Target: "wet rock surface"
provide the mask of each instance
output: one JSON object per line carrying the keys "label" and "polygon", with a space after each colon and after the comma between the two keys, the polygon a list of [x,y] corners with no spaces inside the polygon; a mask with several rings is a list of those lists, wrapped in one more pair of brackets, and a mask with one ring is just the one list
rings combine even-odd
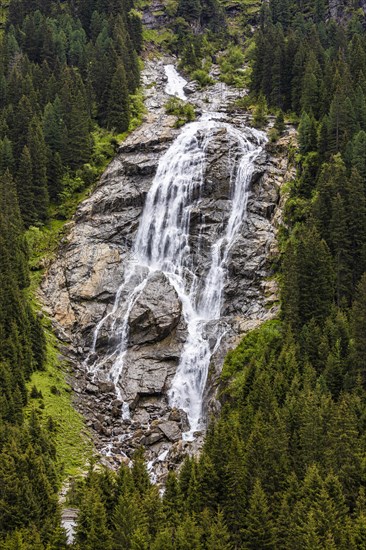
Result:
{"label": "wet rock surface", "polygon": [[[166,100],[164,62],[147,62],[143,75],[148,113],[143,124],[125,140],[91,196],[80,205],[55,261],[49,268],[42,285],[42,301],[53,322],[57,335],[67,343],[68,353],[74,367],[73,385],[76,405],[82,411],[89,427],[94,433],[97,448],[105,455],[105,460],[112,465],[128,460],[135,448],[142,444],[147,447],[151,470],[159,479],[166,474],[168,463],[172,468],[180,463],[185,453],[195,453],[201,446],[203,435],[197,435],[194,442],[182,441],[182,434],[188,430],[186,413],[169,406],[168,392],[179,363],[179,357],[187,335],[180,302],[174,288],[160,271],[153,274],[129,313],[129,344],[119,385],[119,397],[108,375],[110,364],[107,360],[97,376],[90,369],[96,357],[105,355],[112,344],[110,325],[106,321],[97,343],[95,357],[91,353],[95,327],[103,317],[112,311],[116,293],[124,276],[127,263],[133,260],[133,244],[144,203],[161,157],[180,131],[174,128],[175,118],[165,114],[163,105]],[[271,275],[271,260],[276,252],[276,231],[281,219],[280,187],[294,175],[287,162],[286,153],[288,145],[295,137],[290,129],[272,151],[264,151],[257,162],[251,185],[246,217],[230,253],[222,312],[226,335],[212,358],[209,378],[205,392],[204,407],[207,419],[220,409],[214,396],[226,351],[237,344],[242,334],[277,314],[277,286]],[[213,236],[219,233],[227,222],[230,210],[230,163],[235,150],[225,129],[219,129],[209,147],[201,199],[191,214],[190,245],[199,254],[198,269],[206,269]],[[219,83],[203,92],[193,90],[189,99],[201,109],[224,112],[236,93]],[[225,120],[244,130],[248,120],[246,115],[235,114],[225,115]],[[130,417],[124,409],[123,401],[129,403]],[[212,337],[211,349],[217,344]],[[200,238],[200,247],[195,246]]]}

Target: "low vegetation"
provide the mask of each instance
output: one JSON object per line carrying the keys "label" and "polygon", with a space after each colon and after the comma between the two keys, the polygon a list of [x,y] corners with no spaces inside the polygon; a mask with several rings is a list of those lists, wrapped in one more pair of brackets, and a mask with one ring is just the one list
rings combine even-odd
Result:
{"label": "low vegetation", "polygon": [[182,126],[188,122],[194,121],[196,116],[195,113],[194,106],[188,102],[183,101],[175,97],[171,97],[167,102],[165,106],[165,110],[167,114],[173,115],[177,117],[175,124],[177,128]]}

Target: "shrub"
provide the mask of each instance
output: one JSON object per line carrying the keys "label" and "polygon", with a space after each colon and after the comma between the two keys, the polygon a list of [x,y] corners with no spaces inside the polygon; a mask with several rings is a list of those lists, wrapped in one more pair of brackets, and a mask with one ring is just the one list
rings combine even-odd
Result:
{"label": "shrub", "polygon": [[195,120],[196,114],[193,105],[187,102],[185,102],[175,97],[171,97],[168,101],[165,106],[166,113],[176,116],[177,120],[175,124],[176,127],[180,127],[186,123]]}
{"label": "shrub", "polygon": [[197,69],[192,73],[191,77],[199,83],[201,88],[203,88],[214,83],[213,79],[205,70],[201,69]]}
{"label": "shrub", "polygon": [[42,392],[37,389],[35,385],[33,385],[33,386],[30,393],[30,398],[34,399],[43,398]]}
{"label": "shrub", "polygon": [[279,134],[276,128],[271,128],[269,132],[268,133],[269,139],[271,143],[275,143],[279,138]]}

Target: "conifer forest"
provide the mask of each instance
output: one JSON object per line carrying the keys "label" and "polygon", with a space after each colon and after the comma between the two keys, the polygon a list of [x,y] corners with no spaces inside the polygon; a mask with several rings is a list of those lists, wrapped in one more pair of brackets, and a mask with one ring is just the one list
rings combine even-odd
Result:
{"label": "conifer forest", "polygon": [[366,2],[359,0],[0,0],[0,550],[366,550]]}

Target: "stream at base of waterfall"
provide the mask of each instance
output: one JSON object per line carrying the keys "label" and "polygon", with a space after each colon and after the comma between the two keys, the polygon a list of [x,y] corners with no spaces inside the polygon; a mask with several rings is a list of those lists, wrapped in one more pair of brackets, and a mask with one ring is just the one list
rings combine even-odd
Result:
{"label": "stream at base of waterfall", "polygon": [[[110,379],[115,386],[117,396],[123,403],[122,413],[125,420],[129,415],[129,406],[121,394],[120,383],[123,378],[124,361],[129,345],[129,320],[132,309],[147,284],[156,273],[163,273],[179,298],[187,330],[187,334],[177,370],[168,393],[170,405],[186,412],[189,428],[183,435],[183,439],[190,441],[194,439],[194,433],[204,428],[202,402],[211,358],[225,333],[225,326],[220,322],[220,318],[230,250],[245,220],[250,185],[255,167],[255,161],[261,152],[266,141],[265,134],[256,130],[245,128],[245,133],[224,121],[219,113],[204,113],[198,121],[187,124],[160,160],[156,174],[146,198],[137,233],[128,262],[111,311],[100,320],[95,329],[91,353],[86,362],[88,370],[98,377],[98,372],[107,366]],[[211,245],[209,264],[202,269],[199,251],[201,243],[199,238],[193,251],[190,239],[190,226],[192,209],[199,207],[205,181],[204,176],[207,150],[218,131],[226,131],[230,142],[230,195],[231,207],[228,219],[221,229],[221,233]],[[100,331],[107,321],[116,344],[109,354],[104,357],[95,359]],[[184,81],[171,66],[165,71],[168,78],[167,93],[183,98]],[[210,339],[207,335],[210,326]]]}

